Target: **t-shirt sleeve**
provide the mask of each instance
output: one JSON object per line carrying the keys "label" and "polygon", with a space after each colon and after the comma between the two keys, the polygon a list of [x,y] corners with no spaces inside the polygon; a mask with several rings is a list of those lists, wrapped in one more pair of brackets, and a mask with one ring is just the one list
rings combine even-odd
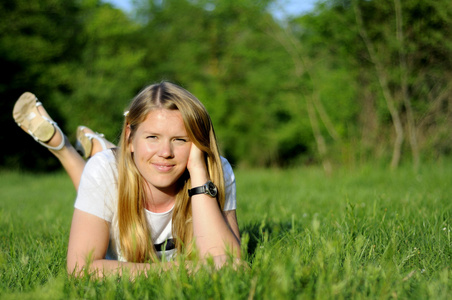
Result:
{"label": "t-shirt sleeve", "polygon": [[85,166],[81,179],[74,207],[80,210],[99,217],[109,222],[112,221],[117,196],[116,185],[116,176],[117,172],[114,166],[115,160],[114,156],[111,151],[105,151],[97,154],[90,158]]}
{"label": "t-shirt sleeve", "polygon": [[234,172],[233,173],[232,167],[226,158],[222,157],[221,157],[223,169],[225,184],[225,200],[224,211],[235,210],[236,210],[237,205],[236,200],[236,188]]}

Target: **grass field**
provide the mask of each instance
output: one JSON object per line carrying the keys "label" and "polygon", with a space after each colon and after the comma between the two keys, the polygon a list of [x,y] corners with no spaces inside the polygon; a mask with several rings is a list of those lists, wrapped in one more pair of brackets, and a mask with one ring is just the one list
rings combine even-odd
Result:
{"label": "grass field", "polygon": [[227,267],[218,272],[207,266],[190,275],[183,268],[130,281],[126,278],[112,278],[97,280],[68,278],[65,269],[65,257],[75,191],[64,173],[45,175],[0,171],[0,299],[153,299],[157,298],[200,299],[384,299],[450,299],[452,295],[452,196],[452,161],[425,164],[416,175],[408,166],[393,172],[377,167],[365,167],[352,170],[341,168],[327,178],[320,169],[314,167],[283,170],[236,170],[238,197],[238,215],[242,238],[243,255],[250,267],[237,270]]}

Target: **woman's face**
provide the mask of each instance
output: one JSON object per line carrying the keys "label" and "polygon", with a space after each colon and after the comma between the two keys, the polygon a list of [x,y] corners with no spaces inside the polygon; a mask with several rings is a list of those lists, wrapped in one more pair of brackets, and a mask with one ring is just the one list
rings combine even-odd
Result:
{"label": "woman's face", "polygon": [[187,134],[183,121],[181,113],[177,110],[158,109],[150,112],[147,116],[144,122],[139,125],[130,144],[130,151],[133,152],[133,158],[136,166],[143,177],[151,189],[157,189],[169,193],[174,193],[177,181],[186,169],[191,147],[191,142]]}

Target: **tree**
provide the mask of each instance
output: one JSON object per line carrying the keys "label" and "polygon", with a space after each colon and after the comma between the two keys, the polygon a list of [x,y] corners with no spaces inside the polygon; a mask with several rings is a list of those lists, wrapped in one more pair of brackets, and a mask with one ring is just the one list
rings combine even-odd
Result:
{"label": "tree", "polygon": [[[433,128],[445,133],[440,127],[433,126],[424,119],[443,120],[448,113],[437,110],[438,104],[448,106],[450,102],[445,96],[451,88],[447,82],[450,72],[450,39],[448,33],[451,27],[451,7],[446,0],[433,3],[422,1],[347,1],[331,0],[319,3],[313,13],[294,20],[298,30],[300,43],[304,46],[310,59],[329,61],[329,72],[340,73],[344,70],[348,70],[353,82],[360,83],[354,87],[357,98],[353,100],[358,108],[359,117],[356,129],[362,128],[361,147],[365,145],[370,149],[369,154],[375,156],[385,152],[384,147],[393,145],[391,165],[394,169],[406,157],[411,154],[415,170],[419,162],[422,146],[426,155],[432,149],[429,143],[439,143],[439,134],[429,135]],[[404,136],[410,141],[410,148],[404,146]],[[443,149],[448,149],[443,140],[440,144]],[[341,92],[342,87],[337,86],[337,94]],[[430,80],[435,77],[436,83]]]}
{"label": "tree", "polygon": [[63,117],[67,122],[67,128],[73,134],[78,125],[82,124],[104,133],[107,138],[114,141],[119,135],[124,112],[128,104],[135,94],[151,80],[148,76],[144,62],[147,51],[142,44],[141,27],[127,17],[121,10],[114,8],[108,4],[100,4],[96,1],[86,1],[83,6],[83,11],[80,16],[83,20],[83,25],[78,34],[80,48],[79,59],[75,61],[69,61],[56,70],[53,74],[60,77],[65,83],[64,88],[55,87],[50,95],[57,104]]}
{"label": "tree", "polygon": [[[285,101],[281,87],[291,80],[286,70],[290,58],[276,42],[268,37],[264,30],[268,16],[267,8],[270,1],[197,1],[175,0],[173,1],[147,1],[141,9],[141,19],[148,22],[144,29],[151,51],[146,57],[146,65],[152,65],[157,74],[181,84],[197,95],[211,113],[224,154],[232,161],[250,165],[277,165],[292,159],[305,150],[304,142],[294,139],[301,126],[292,122],[298,116]],[[161,48],[156,50],[150,47],[157,40]]]}
{"label": "tree", "polygon": [[[29,1],[22,0],[8,1],[2,0],[0,4],[0,62],[2,69],[0,80],[0,98],[1,124],[2,128],[14,128],[6,131],[0,136],[0,143],[4,145],[0,159],[0,165],[12,166],[22,165],[30,167],[34,166],[39,168],[54,167],[58,164],[39,158],[48,156],[48,151],[39,146],[31,139],[15,138],[21,133],[18,127],[12,127],[13,121],[11,115],[14,103],[21,94],[26,91],[32,91],[38,95],[49,95],[54,86],[62,84],[60,78],[47,76],[48,72],[56,68],[65,61],[76,59],[77,55],[77,33],[81,27],[77,18],[79,11],[76,1],[63,1],[57,2],[49,0]],[[59,115],[52,103],[48,102],[47,109],[58,119]]]}
{"label": "tree", "polygon": [[[54,2],[48,0],[24,1],[1,1],[0,51],[2,63],[6,68],[0,81],[0,91],[2,98],[8,100],[0,102],[2,106],[2,122],[11,125],[13,121],[11,115],[13,104],[23,91],[31,91],[40,98],[51,115],[68,134],[72,141],[75,137],[76,126],[83,124],[105,133],[109,139],[113,140],[117,137],[122,118],[122,114],[129,100],[149,81],[142,62],[145,52],[138,35],[139,25],[127,18],[122,11],[96,0]],[[56,159],[48,159],[51,154],[31,139],[14,137],[22,134],[18,128],[3,136],[2,145],[12,144],[3,150],[2,164],[10,166],[24,166],[28,168],[44,169],[60,167]]]}

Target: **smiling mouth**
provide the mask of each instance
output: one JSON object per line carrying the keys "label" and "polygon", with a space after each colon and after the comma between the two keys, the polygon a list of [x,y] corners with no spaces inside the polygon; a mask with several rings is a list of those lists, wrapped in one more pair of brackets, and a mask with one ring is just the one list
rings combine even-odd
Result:
{"label": "smiling mouth", "polygon": [[153,164],[156,169],[162,172],[167,172],[171,170],[174,166],[173,164],[161,164],[155,163]]}

